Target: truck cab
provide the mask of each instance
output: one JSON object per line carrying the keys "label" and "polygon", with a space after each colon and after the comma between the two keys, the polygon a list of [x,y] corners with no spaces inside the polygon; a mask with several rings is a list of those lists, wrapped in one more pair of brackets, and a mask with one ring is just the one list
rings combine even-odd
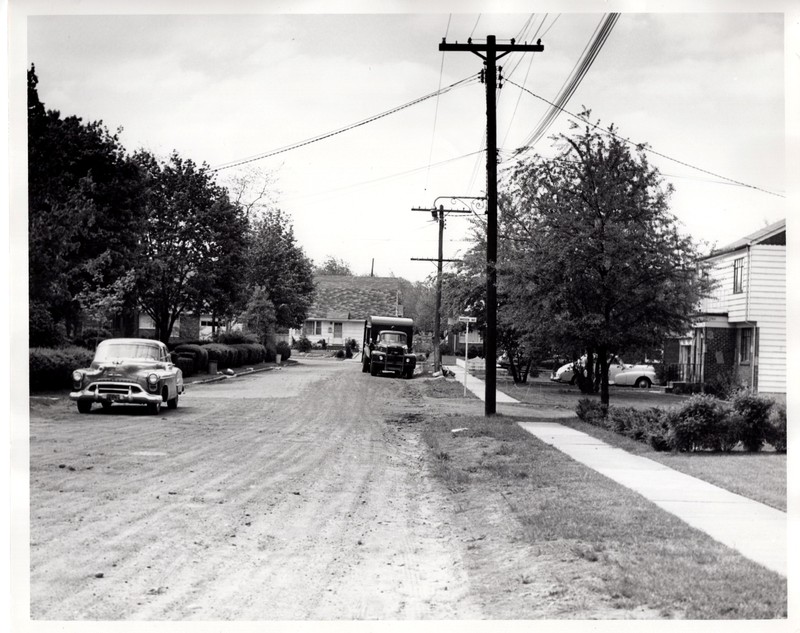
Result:
{"label": "truck cab", "polygon": [[413,320],[409,318],[376,316],[371,316],[366,319],[362,349],[362,372],[369,372],[373,377],[385,372],[391,372],[398,376],[406,378],[412,378],[416,364],[416,356],[412,353],[413,335]]}

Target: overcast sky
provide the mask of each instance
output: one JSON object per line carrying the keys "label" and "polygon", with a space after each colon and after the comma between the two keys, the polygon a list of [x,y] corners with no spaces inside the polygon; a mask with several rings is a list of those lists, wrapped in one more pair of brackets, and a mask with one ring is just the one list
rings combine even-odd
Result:
{"label": "overcast sky", "polygon": [[[165,157],[174,149],[187,158],[217,167],[334,131],[409,102],[480,72],[481,60],[473,54],[437,51],[443,36],[449,41],[484,40],[490,33],[499,39],[542,40],[545,52],[508,55],[501,63],[507,78],[552,102],[592,39],[604,13],[524,13],[533,3],[509,3],[509,13],[447,13],[462,5],[436,4],[439,12],[378,14],[144,15],[44,15],[28,17],[26,64],[35,64],[44,106],[91,121],[101,119],[112,130],[122,126],[121,141],[131,152],[143,147]],[[652,154],[650,160],[676,188],[671,207],[689,235],[721,246],[786,216],[784,17],[783,13],[695,13],[623,13],[566,108],[575,114],[585,106],[604,124],[615,123],[620,134],[684,163],[764,190],[751,189]],[[436,257],[437,230],[428,214],[411,212],[412,207],[432,205],[437,196],[482,196],[485,186],[484,138],[485,120],[484,86],[476,81],[336,136],[247,165],[274,176],[275,204],[291,215],[299,243],[317,263],[330,254],[348,261],[356,273],[368,273],[374,257],[376,274],[419,280],[434,272],[434,265],[411,257]],[[499,93],[497,135],[504,159],[528,138],[550,106],[507,82]],[[445,257],[455,258],[464,246],[466,219],[452,216],[446,227]],[[547,135],[565,130],[571,118],[562,112]],[[219,170],[221,183],[245,168]],[[533,149],[547,155],[551,150],[546,136]],[[64,3],[64,7],[101,10],[102,5]],[[158,6],[177,11],[186,6],[165,1]],[[607,11],[614,3],[587,3]],[[395,8],[426,6],[393,2]]]}

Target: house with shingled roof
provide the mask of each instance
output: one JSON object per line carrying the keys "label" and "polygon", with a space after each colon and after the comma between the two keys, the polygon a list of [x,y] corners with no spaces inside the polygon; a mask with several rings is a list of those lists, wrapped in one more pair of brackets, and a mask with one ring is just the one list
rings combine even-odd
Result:
{"label": "house with shingled roof", "polygon": [[693,318],[693,327],[685,337],[665,342],[664,364],[678,364],[681,381],[706,385],[729,379],[760,393],[786,395],[787,340],[786,319],[786,220],[780,220],[723,247],[715,249],[702,260],[704,271],[714,283],[712,294],[701,301]]}
{"label": "house with shingled roof", "polygon": [[394,277],[349,276],[342,275],[321,275],[314,278],[316,289],[315,298],[302,329],[290,329],[290,336],[295,340],[304,335],[314,344],[324,340],[328,346],[336,347],[344,344],[347,339],[354,339],[361,345],[366,319],[369,315],[403,316],[402,293],[402,279]]}

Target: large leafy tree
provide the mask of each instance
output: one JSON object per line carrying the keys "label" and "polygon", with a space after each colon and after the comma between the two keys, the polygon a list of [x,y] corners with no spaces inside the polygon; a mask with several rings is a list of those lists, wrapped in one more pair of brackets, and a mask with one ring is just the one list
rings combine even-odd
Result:
{"label": "large leafy tree", "polygon": [[290,218],[278,209],[267,209],[253,222],[249,237],[248,266],[248,285],[252,292],[259,287],[263,287],[275,309],[275,322],[277,327],[285,328],[300,327],[305,319],[314,296],[313,264],[296,241]]}
{"label": "large leafy tree", "polygon": [[144,172],[147,191],[146,217],[137,272],[137,290],[140,307],[154,320],[157,338],[167,343],[177,319],[185,312],[207,307],[220,312],[241,301],[248,223],[242,208],[229,200],[226,190],[217,185],[207,166],[199,166],[175,153],[162,163],[146,151],[134,156]]}
{"label": "large leafy tree", "polygon": [[29,287],[31,314],[31,344],[53,344],[55,327],[69,334],[80,327],[87,309],[104,318],[131,304],[132,285],[121,281],[130,267],[137,248],[142,219],[143,191],[138,165],[125,153],[117,134],[112,134],[99,122],[85,123],[76,116],[62,117],[59,111],[47,110],[38,95],[38,78],[32,65],[27,74],[28,101],[29,201]]}
{"label": "large leafy tree", "polygon": [[[596,353],[602,403],[609,402],[608,379],[609,356],[635,349],[659,346],[667,335],[684,330],[695,305],[708,288],[697,270],[698,248],[689,237],[683,235],[667,204],[672,188],[664,185],[657,169],[648,164],[645,146],[632,146],[617,135],[612,125],[607,133],[589,122],[585,112],[583,126],[574,125],[572,133],[561,137],[555,159],[537,157],[519,162],[513,171],[502,210],[506,247],[505,287],[509,301],[546,324],[548,337],[566,347],[581,347],[591,359]],[[523,328],[522,318],[515,320]]]}
{"label": "large leafy tree", "polygon": [[353,276],[354,274],[349,264],[343,259],[328,255],[322,264],[315,266],[314,271],[315,275],[330,276],[338,275],[349,276]]}

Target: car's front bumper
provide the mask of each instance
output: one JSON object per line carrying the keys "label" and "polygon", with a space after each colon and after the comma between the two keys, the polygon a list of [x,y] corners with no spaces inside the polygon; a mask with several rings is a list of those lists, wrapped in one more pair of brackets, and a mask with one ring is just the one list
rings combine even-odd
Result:
{"label": "car's front bumper", "polygon": [[134,383],[110,382],[94,382],[82,390],[70,392],[71,400],[106,403],[119,402],[125,404],[156,404],[162,402],[162,397],[160,393],[148,393],[141,385]]}

